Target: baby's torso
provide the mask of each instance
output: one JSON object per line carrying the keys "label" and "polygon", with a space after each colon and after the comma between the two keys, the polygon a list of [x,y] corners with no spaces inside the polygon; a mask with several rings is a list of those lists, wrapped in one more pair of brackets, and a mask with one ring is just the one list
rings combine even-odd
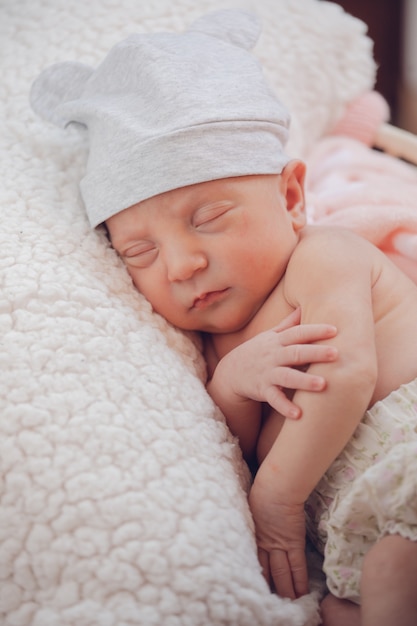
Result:
{"label": "baby's torso", "polygon": [[389,259],[382,255],[383,259],[382,271],[378,280],[372,287],[373,314],[375,323],[375,340],[378,363],[378,375],[374,393],[370,402],[370,406],[387,396],[402,384],[409,382],[417,377],[417,286],[391,263]]}

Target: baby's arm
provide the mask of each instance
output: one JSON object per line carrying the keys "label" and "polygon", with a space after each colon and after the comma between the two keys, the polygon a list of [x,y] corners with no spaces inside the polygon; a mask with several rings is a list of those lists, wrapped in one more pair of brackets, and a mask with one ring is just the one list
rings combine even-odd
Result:
{"label": "baby's arm", "polygon": [[308,591],[304,556],[303,504],[325,472],[349,440],[368,406],[376,384],[377,364],[372,299],[372,285],[379,277],[372,267],[371,255],[361,241],[348,237],[325,240],[321,238],[303,242],[290,264],[286,279],[287,297],[301,306],[304,322],[313,323],[318,320],[335,324],[339,332],[331,342],[338,348],[339,358],[330,365],[317,363],[311,366],[310,372],[325,376],[327,388],[321,394],[308,394],[301,390],[295,392],[294,401],[303,410],[302,420],[286,420],[255,478],[250,500],[257,530],[258,545],[261,549],[264,569],[271,572],[275,586],[281,595],[299,595]]}
{"label": "baby's arm", "polygon": [[296,366],[302,366],[315,362],[331,361],[337,357],[337,352],[332,346],[312,345],[313,342],[330,338],[336,334],[336,327],[323,324],[306,325],[300,326],[300,310],[297,309],[278,326],[260,334],[237,347],[220,360],[206,388],[226,417],[229,428],[237,436],[245,458],[250,459],[254,453],[261,422],[261,403],[266,402],[285,417],[298,418],[301,414],[300,408],[289,400],[282,389],[302,389],[308,391],[322,391],[325,387],[326,383],[324,378],[295,369]]}

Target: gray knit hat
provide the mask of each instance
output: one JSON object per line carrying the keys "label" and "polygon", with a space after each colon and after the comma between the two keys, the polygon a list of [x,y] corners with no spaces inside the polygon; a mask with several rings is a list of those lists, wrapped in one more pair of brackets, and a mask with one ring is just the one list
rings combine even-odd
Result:
{"label": "gray knit hat", "polygon": [[259,62],[249,50],[255,45],[260,32],[260,26],[254,15],[239,10],[224,10],[198,18],[184,34],[164,33],[132,35],[112,49],[97,69],[75,62],[58,63],[44,70],[32,86],[30,98],[33,109],[43,117],[62,127],[75,122],[87,127],[90,147],[86,173],[80,185],[90,224],[94,227],[125,208],[163,192],[196,183],[236,176],[280,173],[289,159],[283,150],[288,134],[289,114],[265,82]]}

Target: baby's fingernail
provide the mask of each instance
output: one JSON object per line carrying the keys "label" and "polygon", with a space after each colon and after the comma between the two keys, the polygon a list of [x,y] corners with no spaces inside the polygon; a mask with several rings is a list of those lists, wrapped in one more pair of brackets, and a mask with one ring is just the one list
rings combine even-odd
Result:
{"label": "baby's fingernail", "polygon": [[315,377],[312,382],[313,389],[317,390],[321,390],[324,388],[325,384],[325,379],[321,377]]}
{"label": "baby's fingernail", "polygon": [[289,417],[292,419],[298,419],[301,413],[302,412],[298,409],[294,408],[289,411]]}

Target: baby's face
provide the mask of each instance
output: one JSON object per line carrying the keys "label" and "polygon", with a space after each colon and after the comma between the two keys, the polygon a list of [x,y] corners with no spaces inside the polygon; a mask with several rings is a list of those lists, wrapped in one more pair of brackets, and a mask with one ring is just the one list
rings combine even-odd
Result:
{"label": "baby's face", "polygon": [[224,179],[198,184],[167,192],[141,202],[111,217],[107,222],[112,244],[126,265],[136,287],[150,302],[155,310],[173,324],[183,329],[222,333],[235,331],[245,326],[256,313],[284,273],[289,258],[298,240],[299,218],[287,207],[286,198],[282,193],[280,176],[263,175]]}

